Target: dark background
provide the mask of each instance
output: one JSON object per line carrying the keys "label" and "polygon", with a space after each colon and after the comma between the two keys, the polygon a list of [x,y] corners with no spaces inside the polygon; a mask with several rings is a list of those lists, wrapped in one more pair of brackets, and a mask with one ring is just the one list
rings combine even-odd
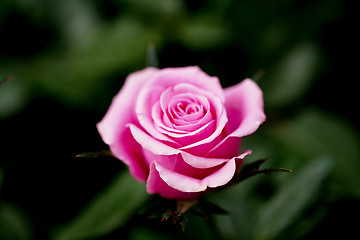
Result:
{"label": "dark background", "polygon": [[[1,0],[0,5],[0,80],[10,76],[15,78],[0,86],[0,239],[49,239],[56,227],[73,220],[81,210],[108,185],[117,174],[126,169],[121,162],[113,158],[95,159],[74,158],[77,153],[107,149],[94,127],[104,115],[113,97],[119,90],[128,74],[145,67],[149,43],[153,43],[157,52],[160,68],[197,65],[210,75],[219,77],[223,87],[228,87],[248,77],[254,78],[263,90],[267,121],[255,135],[244,139],[244,144],[255,152],[249,161],[263,157],[269,157],[268,165],[294,169],[294,175],[256,177],[223,194],[219,193],[210,199],[226,206],[232,216],[215,217],[213,222],[218,230],[216,235],[225,239],[308,239],[351,236],[357,232],[354,217],[360,215],[359,121],[357,115],[357,43],[354,1],[327,0],[303,1],[296,0],[258,1],[212,0],[207,1],[93,0],[89,1]],[[167,230],[144,221],[136,222],[130,213],[126,222],[103,235],[109,238],[122,236],[130,239],[140,237],[168,239]],[[200,240],[209,236],[201,232],[208,232],[207,222],[198,219],[188,223],[190,230],[185,235],[179,234],[176,238],[195,237],[193,229],[197,229]],[[283,210],[270,213],[276,199],[286,199]],[[314,187],[307,186],[301,171],[306,176],[314,176]],[[308,195],[308,191],[313,191],[308,197],[298,201],[292,197]],[[284,187],[295,188],[291,195],[286,195]],[[294,210],[295,214],[282,216],[282,211],[288,212]],[[274,222],[263,228],[266,218]],[[229,220],[234,227],[228,227]]]}

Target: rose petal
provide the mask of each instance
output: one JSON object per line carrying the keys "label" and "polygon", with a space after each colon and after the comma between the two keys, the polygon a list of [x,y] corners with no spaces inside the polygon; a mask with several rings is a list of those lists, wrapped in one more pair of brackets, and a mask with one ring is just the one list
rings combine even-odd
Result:
{"label": "rose petal", "polygon": [[[152,111],[152,118],[155,124],[155,127],[157,127],[157,129],[163,133],[171,132],[184,134],[188,132],[189,131],[179,130],[181,129],[176,129],[172,126],[173,127],[168,127],[173,123],[166,122],[166,123],[163,121],[164,117],[163,118],[164,113],[163,113],[159,103],[157,103],[153,106]],[[159,128],[161,129],[163,130],[159,130]]]}
{"label": "rose petal", "polygon": [[204,193],[186,193],[172,188],[166,183],[164,181],[160,176],[158,171],[156,170],[154,162],[150,167],[149,178],[148,176],[147,183],[147,192],[150,194],[160,194],[161,197],[169,199],[175,199],[179,200],[194,199],[199,197]]}
{"label": "rose petal", "polygon": [[137,151],[139,146],[132,136],[130,132],[126,127],[126,124],[131,123],[136,123],[137,121],[134,111],[134,102],[128,100],[137,96],[138,90],[145,81],[158,71],[158,69],[152,68],[147,68],[129,75],[126,80],[123,87],[120,91],[114,98],[107,112],[101,121],[97,125],[98,131],[104,142],[109,145],[110,149],[115,156],[129,166],[131,173],[138,179],[143,181],[147,179],[148,170],[145,162],[142,161],[143,157],[141,151]]}
{"label": "rose petal", "polygon": [[235,158],[229,160],[225,165],[210,175],[201,180],[192,177],[186,176],[170,170],[166,168],[160,164],[154,161],[155,168],[159,173],[160,178],[171,187],[177,190],[184,192],[200,192],[205,191],[208,187],[213,188],[224,185],[229,182],[232,178],[235,172],[236,168]]}
{"label": "rose petal", "polygon": [[150,83],[153,85],[162,86],[166,88],[171,87],[179,83],[188,83],[198,87],[201,89],[212,92],[216,96],[220,98],[223,103],[225,99],[224,93],[219,80],[217,77],[212,77],[203,72],[199,67],[195,66],[191,66],[189,67],[167,68],[160,70],[156,78]]}
{"label": "rose petal", "polygon": [[134,108],[134,102],[128,99],[132,99],[138,95],[138,90],[145,81],[153,74],[158,71],[158,69],[152,68],[145,68],[147,69],[130,74],[127,78],[122,88],[118,94],[114,97],[112,102],[106,114],[101,121],[97,124],[97,128],[102,138],[105,143],[110,144],[114,142],[114,138],[124,130],[120,127],[130,122],[136,122],[136,117],[133,110]]}
{"label": "rose petal", "polygon": [[158,86],[151,86],[147,88],[146,88],[141,91],[137,100],[136,107],[136,109],[135,109],[138,120],[140,124],[149,134],[155,138],[159,139],[159,140],[168,142],[169,144],[176,145],[177,143],[173,140],[167,136],[158,131],[154,125],[154,123],[152,117],[152,109],[154,102],[158,101],[160,95],[163,90],[163,88]]}
{"label": "rose petal", "polygon": [[226,111],[223,110],[216,119],[217,120],[215,129],[213,133],[208,137],[200,141],[191,144],[180,148],[180,149],[193,154],[196,155],[202,156],[205,154],[220,142],[223,138],[222,133],[225,126],[228,121],[227,114],[226,116]]}
{"label": "rose petal", "polygon": [[221,168],[215,172],[211,175],[207,177],[202,180],[203,184],[205,184],[209,187],[213,188],[224,185],[230,181],[235,173],[236,169],[236,161],[235,163],[236,158],[234,158],[229,161]]}
{"label": "rose petal", "polygon": [[222,133],[224,128],[228,121],[227,113],[224,108],[221,102],[217,97],[213,96],[212,96],[208,98],[211,104],[211,108],[213,109],[213,114],[215,114],[216,124],[215,128],[213,132],[210,136],[205,138],[200,141],[193,143],[190,144],[179,149],[201,156],[204,155],[222,139],[221,133]]}
{"label": "rose petal", "polygon": [[[137,179],[141,181],[145,181],[147,179],[149,171],[149,165],[146,161],[142,151],[141,145],[136,142],[131,133],[129,128],[125,126],[125,131],[115,140],[116,144],[112,144],[109,146],[112,153],[119,159],[128,165],[130,173]],[[122,147],[126,145],[126,148]]]}
{"label": "rose petal", "polygon": [[188,145],[200,142],[214,135],[216,125],[216,121],[212,120],[205,125],[198,129],[192,132],[187,133],[185,134],[169,133],[169,136],[173,137],[178,143],[182,144],[182,146],[188,146]]}
{"label": "rose petal", "polygon": [[207,143],[200,144],[200,145],[195,144],[194,143],[192,147],[187,149],[183,148],[181,148],[182,151],[198,156],[203,156],[216,146],[224,137],[223,134],[220,134],[213,140]]}
{"label": "rose petal", "polygon": [[[186,93],[190,92],[199,93],[206,96],[210,102],[211,112],[217,120],[214,132],[210,135],[207,134],[199,137],[199,141],[195,142],[181,141],[181,143],[188,152],[203,154],[207,153],[210,149],[208,147],[209,143],[218,138],[227,122],[226,112],[223,107],[223,91],[217,78],[210,77],[204,73],[199,68],[193,67],[188,68],[164,69],[158,72],[155,77],[151,78],[147,84],[143,88],[136,103],[136,113],[138,114],[139,122],[150,135],[172,146],[176,145],[176,138],[182,135],[174,136],[174,131],[171,131],[171,138],[167,137],[168,134],[161,133],[154,125],[154,122],[151,115],[152,110],[152,106],[156,104],[156,99],[160,99],[160,106],[163,102],[159,97],[159,93],[162,96],[163,87],[165,91],[169,89],[173,89],[173,91]],[[198,88],[196,85],[200,79],[207,81],[204,88],[204,82]],[[166,104],[162,108],[164,113],[166,110]],[[215,144],[211,143],[211,148],[218,143],[218,140]],[[213,91],[220,95],[218,96],[211,91]],[[165,124],[169,126],[168,122],[163,124]],[[182,131],[186,129],[178,129]],[[192,77],[196,77],[197,75],[198,79]],[[198,145],[204,145],[201,147]],[[157,86],[153,88],[152,86]]]}
{"label": "rose petal", "polygon": [[246,79],[239,84],[225,89],[225,95],[226,99],[225,103],[225,107],[228,114],[229,121],[227,126],[228,128],[229,137],[232,136],[240,137],[248,135],[256,131],[260,124],[264,122],[266,117],[265,116],[263,108],[263,96],[261,90],[255,82],[250,79]]}
{"label": "rose petal", "polygon": [[204,157],[215,158],[230,158],[239,154],[242,139],[239,137],[225,137],[224,139],[217,144],[208,152],[204,155]]}
{"label": "rose petal", "polygon": [[[222,167],[224,162],[225,163],[231,159],[226,159],[221,163],[215,159],[212,167],[204,168],[205,167],[199,168],[195,167],[187,163],[181,155],[187,153],[183,153],[174,155],[156,155],[149,151],[144,149],[143,153],[147,162],[151,163],[155,161],[162,166],[171,171],[176,172],[182,175],[187,176],[201,180],[210,175],[217,170]],[[191,160],[194,160],[189,158],[189,162],[192,163]],[[200,165],[201,163],[197,164]]]}
{"label": "rose petal", "polygon": [[263,98],[262,91],[255,82],[250,79],[245,79],[244,81],[234,86],[225,89],[225,94],[226,98],[225,105],[229,120],[226,127],[227,132],[226,137],[207,153],[204,156],[215,157],[222,155],[222,152],[234,152],[236,149],[236,143],[239,142],[241,137],[248,135],[257,130],[261,123],[265,121],[266,117],[263,108]]}
{"label": "rose petal", "polygon": [[[241,165],[244,157],[252,151],[249,150],[238,156],[232,159],[226,159],[226,161],[231,161],[229,165],[224,165],[216,171],[202,179],[188,177],[182,173],[175,171],[178,166],[179,170],[183,170],[183,164],[177,164],[184,154],[176,156],[172,155],[167,158],[163,155],[156,159],[161,162],[155,161],[151,164],[150,169],[149,177],[147,181],[147,190],[149,194],[160,194],[162,197],[172,199],[187,199],[196,198],[206,193],[206,190],[198,192],[185,192],[192,190],[206,189],[209,187],[220,186],[220,184],[226,184],[228,179],[223,178],[229,173],[230,173],[228,177],[231,181],[232,177],[232,173],[234,165],[234,160],[237,168]],[[184,189],[180,190],[174,187],[171,182],[176,182],[179,180]],[[170,184],[161,177],[165,175],[170,175]],[[144,151],[145,155],[151,158],[155,157],[152,153]],[[204,161],[207,159],[200,159],[200,161]],[[171,165],[164,166],[169,163]],[[196,176],[193,172],[192,176]],[[190,185],[190,188],[185,187]],[[199,171],[203,171],[200,168]],[[160,172],[164,174],[162,176]]]}
{"label": "rose petal", "polygon": [[181,152],[182,151],[178,149],[170,146],[159,141],[150,136],[138,127],[133,124],[128,124],[128,125],[133,136],[136,141],[144,148],[156,155],[172,155],[177,154]]}
{"label": "rose petal", "polygon": [[[190,132],[195,130],[202,126],[212,119],[213,119],[209,101],[216,106],[220,106],[218,104],[214,103],[216,100],[222,104],[218,97],[217,97],[212,93],[199,88],[193,85],[186,83],[180,83],[172,87],[170,87],[164,91],[161,95],[160,100],[160,105],[165,119],[168,126],[177,129],[186,131]],[[206,112],[204,116],[204,111],[200,112],[203,117],[199,120],[199,114],[191,114],[186,113],[183,109],[179,109],[179,105],[190,106],[192,103],[201,104],[202,108],[206,108]],[[190,122],[191,118],[194,118],[194,115],[198,118],[198,121]],[[171,126],[168,124],[172,122]],[[213,111],[217,111],[214,108]]]}
{"label": "rose petal", "polygon": [[193,167],[198,168],[211,168],[222,164],[229,161],[229,159],[219,158],[208,158],[196,156],[185,152],[182,152],[181,154],[183,159],[185,162]]}
{"label": "rose petal", "polygon": [[252,150],[248,149],[249,150],[246,150],[241,154],[237,157],[235,158],[236,164],[236,169],[240,169],[241,166],[244,159],[247,155],[252,154]]}
{"label": "rose petal", "polygon": [[[157,131],[170,137],[175,141],[183,145],[182,149],[193,153],[193,150],[200,155],[204,154],[209,151],[209,143],[215,140],[221,133],[227,122],[226,112],[220,99],[211,92],[200,89],[199,88],[187,83],[180,83],[173,87],[170,87],[161,94],[160,101],[160,110],[157,102],[152,109],[152,118],[157,126]],[[188,133],[184,133],[177,131],[170,130],[168,126],[170,121],[175,121],[170,119],[169,122],[162,123],[161,122],[161,114],[165,114],[168,110],[168,104],[171,104],[172,98],[178,98],[179,103],[181,100],[184,93],[188,97],[187,101],[198,101],[205,104],[204,105],[208,110],[203,119],[202,119],[196,123],[188,125],[178,126],[173,125],[174,129],[187,130],[186,128],[189,127]],[[153,124],[148,122],[141,125],[147,130],[150,128],[147,125]],[[162,141],[163,139],[156,137],[158,133],[154,134],[154,136]],[[211,145],[211,147],[215,146],[219,141]],[[211,119],[216,118],[216,122]],[[152,135],[153,132],[147,131]]]}

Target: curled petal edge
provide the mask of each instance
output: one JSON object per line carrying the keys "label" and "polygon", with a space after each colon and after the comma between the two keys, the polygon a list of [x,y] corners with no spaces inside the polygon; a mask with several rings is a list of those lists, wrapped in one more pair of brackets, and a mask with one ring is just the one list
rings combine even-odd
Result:
{"label": "curled petal edge", "polygon": [[237,166],[237,162],[242,160],[245,156],[251,153],[249,149],[240,155],[229,160],[220,168],[208,176],[203,179],[198,179],[175,172],[168,169],[156,161],[151,164],[154,164],[154,170],[158,171],[158,176],[170,187],[176,190],[187,193],[193,193],[202,192],[209,188],[215,188],[227,184],[233,177],[236,171]]}
{"label": "curled petal edge", "polygon": [[154,162],[155,168],[158,172],[161,179],[168,185],[173,188],[182,192],[201,192],[205,191],[209,187],[213,188],[224,185],[229,182],[232,178],[235,172],[236,168],[235,159],[232,159],[228,162],[221,168],[209,176],[203,179],[197,179],[174,172],[168,169],[156,162]]}

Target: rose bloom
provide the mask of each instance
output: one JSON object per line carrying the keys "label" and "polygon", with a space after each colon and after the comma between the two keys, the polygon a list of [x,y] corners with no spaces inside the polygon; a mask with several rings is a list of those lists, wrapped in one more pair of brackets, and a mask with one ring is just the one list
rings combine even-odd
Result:
{"label": "rose bloom", "polygon": [[251,153],[250,149],[240,153],[241,138],[254,132],[265,119],[262,92],[254,81],[246,79],[234,86],[223,89],[217,77],[211,77],[196,67],[184,67],[180,68],[167,68],[163,69],[149,68],[133,73],[127,77],[126,81],[120,92],[114,98],[105,116],[97,125],[98,130],[104,142],[108,144],[113,155],[125,163],[129,168],[131,174],[140,181],[146,181],[148,194],[160,194],[163,198],[183,200],[197,198],[214,188],[225,185],[229,182],[240,167],[245,156]]}

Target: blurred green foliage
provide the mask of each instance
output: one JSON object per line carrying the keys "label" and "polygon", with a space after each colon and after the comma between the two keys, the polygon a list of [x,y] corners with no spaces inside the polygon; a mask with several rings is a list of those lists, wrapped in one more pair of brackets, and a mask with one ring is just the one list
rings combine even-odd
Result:
{"label": "blurred green foliage", "polygon": [[[113,239],[284,239],[306,239],[332,237],[348,238],[357,231],[352,217],[360,214],[360,147],[357,119],[353,114],[356,93],[350,81],[354,64],[345,62],[347,52],[351,52],[356,41],[352,42],[353,7],[349,1],[331,0],[300,1],[294,0],[262,1],[210,0],[193,1],[177,0],[1,0],[0,5],[0,78],[15,77],[0,87],[0,136],[1,140],[0,167],[0,239]],[[139,207],[148,199],[143,184],[136,183],[122,167],[111,165],[114,160],[81,162],[72,156],[83,151],[97,151],[93,147],[106,148],[96,133],[95,124],[104,114],[112,98],[120,88],[127,74],[145,67],[149,43],[154,45],[159,58],[158,67],[198,65],[206,72],[219,77],[224,88],[237,83],[247,77],[253,77],[263,89],[267,121],[257,133],[244,139],[242,149],[253,149],[253,155],[247,159],[247,163],[267,157],[266,167],[281,167],[292,169],[294,173],[269,176],[257,176],[225,191],[207,196],[209,200],[228,210],[231,214],[205,219],[190,214],[185,233],[173,226],[138,218]],[[30,137],[18,129],[34,128]],[[40,196],[27,196],[27,181],[31,185],[31,192]],[[42,203],[41,196],[47,197],[40,209],[34,202]],[[54,132],[51,138],[42,138],[47,131]],[[47,191],[59,193],[52,199]],[[79,185],[85,189],[73,190]],[[39,156],[40,149],[47,153]]]}
{"label": "blurred green foliage", "polygon": [[145,203],[146,195],[146,190],[144,184],[137,182],[128,172],[120,174],[120,176],[113,180],[112,184],[103,192],[98,195],[89,206],[77,217],[73,221],[59,229],[55,235],[55,239],[61,240],[72,239],[85,239],[104,235],[125,224],[128,219],[130,218],[132,213],[138,209],[141,205]]}

